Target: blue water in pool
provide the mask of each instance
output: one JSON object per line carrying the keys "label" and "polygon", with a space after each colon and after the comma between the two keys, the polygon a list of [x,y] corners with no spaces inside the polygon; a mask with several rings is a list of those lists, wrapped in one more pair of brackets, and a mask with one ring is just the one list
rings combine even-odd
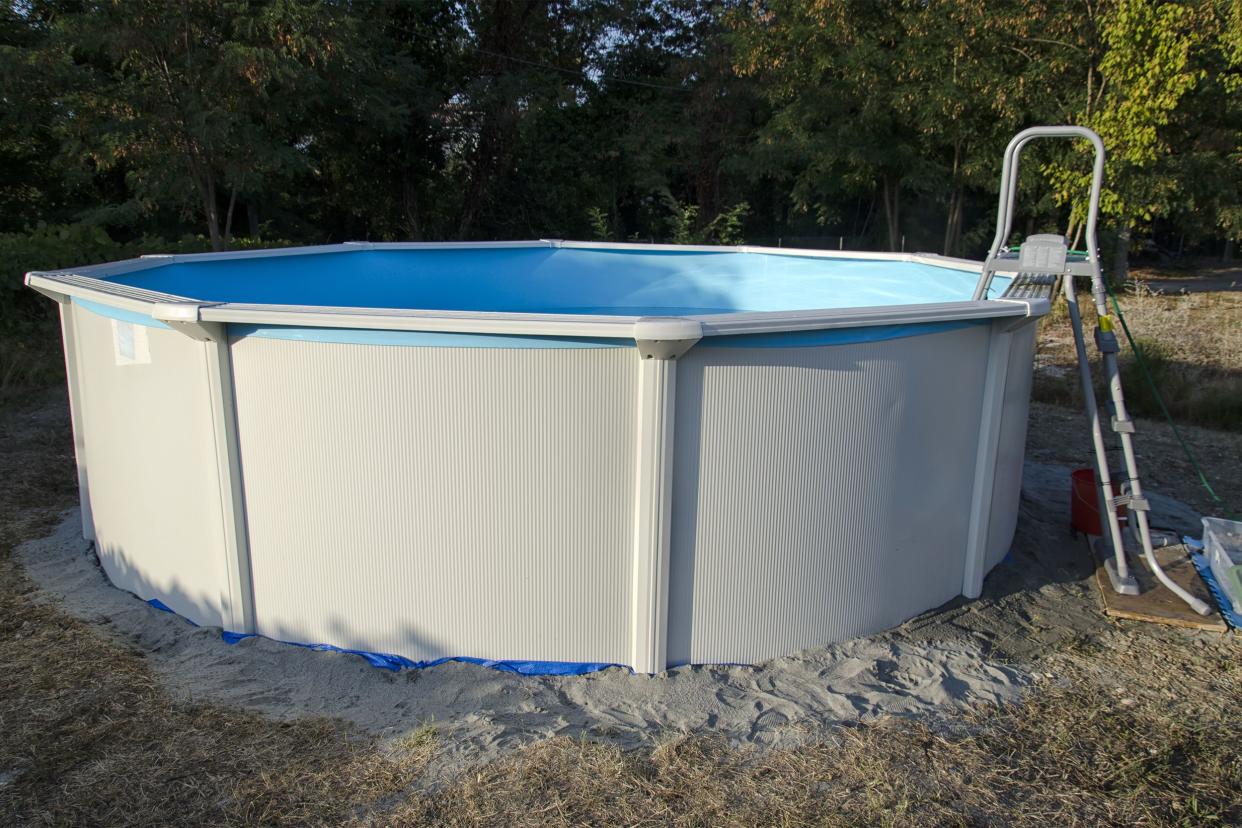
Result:
{"label": "blue water in pool", "polygon": [[[969,272],[907,262],[820,258],[758,253],[594,250],[563,248],[509,248],[503,249],[367,250],[241,259],[180,262],[109,278],[120,284],[212,302],[407,309],[634,315],[670,315],[820,309],[961,301],[969,299],[978,276]],[[1004,292],[1008,280],[996,278],[991,296]]]}

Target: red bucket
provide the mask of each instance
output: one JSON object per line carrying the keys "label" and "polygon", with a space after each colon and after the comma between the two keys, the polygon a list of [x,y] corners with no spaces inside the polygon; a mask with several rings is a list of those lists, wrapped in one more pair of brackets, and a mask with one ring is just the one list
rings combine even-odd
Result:
{"label": "red bucket", "polygon": [[[1103,532],[1099,510],[1099,500],[1094,469],[1082,468],[1073,471],[1071,475],[1072,486],[1071,501],[1071,524],[1076,531],[1087,534],[1101,536]],[[1118,518],[1124,518],[1127,510],[1123,506],[1118,508]]]}

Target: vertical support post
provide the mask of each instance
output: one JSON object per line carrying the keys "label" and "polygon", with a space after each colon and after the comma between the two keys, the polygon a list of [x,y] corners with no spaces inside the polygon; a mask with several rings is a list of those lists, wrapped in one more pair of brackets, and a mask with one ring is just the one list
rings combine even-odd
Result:
{"label": "vertical support post", "polygon": [[[967,598],[977,598],[982,593],[996,466],[998,455],[1005,387],[1013,334],[1010,320],[992,322],[983,390],[981,411],[964,569],[962,593]],[[1030,323],[1026,318],[1021,323]]]}
{"label": "vertical support post", "polygon": [[61,295],[56,297],[58,301],[65,359],[70,415],[79,493],[80,513],[83,537],[91,542],[96,539],[91,508],[82,413],[83,395],[79,364],[79,354],[73,305],[68,296]]}
{"label": "vertical support post", "polygon": [[669,579],[671,552],[672,493],[676,381],[676,360],[699,340],[702,328],[694,321],[677,319],[643,319],[635,324],[635,337],[640,357],[637,408],[637,445],[634,510],[631,647],[631,666],[635,672],[653,674],[664,670],[667,665],[667,638]]}
{"label": "vertical support post", "polygon": [[249,551],[240,468],[230,351],[225,326],[218,323],[219,334],[204,344],[212,409],[212,417],[229,586],[229,607],[232,623],[230,632],[255,633],[254,611]]}
{"label": "vertical support post", "polygon": [[254,606],[248,540],[243,496],[231,360],[226,324],[199,321],[199,305],[169,303],[155,306],[152,317],[166,322],[170,327],[203,344],[210,404],[228,587],[226,619],[232,632],[255,633]]}
{"label": "vertical support post", "polygon": [[667,654],[668,583],[670,566],[672,470],[676,360],[650,358],[641,360],[639,367],[638,412],[638,450],[635,486],[634,548],[632,598],[632,645],[631,666],[638,673],[656,673],[665,669]]}

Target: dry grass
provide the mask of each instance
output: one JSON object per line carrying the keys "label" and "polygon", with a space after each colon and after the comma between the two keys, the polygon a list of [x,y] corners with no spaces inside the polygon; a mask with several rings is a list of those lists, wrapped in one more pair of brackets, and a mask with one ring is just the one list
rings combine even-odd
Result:
{"label": "dry grass", "polygon": [[949,725],[896,719],[840,730],[824,741],[796,749],[763,753],[733,749],[706,737],[682,737],[644,756],[628,755],[612,747],[563,739],[545,742],[480,771],[438,794],[410,796],[389,810],[360,818],[366,824],[524,825],[575,824],[675,825],[1088,825],[1111,824],[1188,825],[1234,824],[1242,818],[1237,792],[1242,789],[1242,715],[1242,678],[1237,641],[1186,645],[1182,639],[1148,652],[1151,642],[1141,632],[1122,635],[1106,649],[1063,653],[1045,667],[1056,673],[1021,706],[981,710]]}
{"label": "dry grass", "polygon": [[11,567],[6,567],[0,610],[0,668],[13,679],[0,695],[0,768],[15,778],[0,789],[0,811],[16,822],[39,824],[155,825],[221,823],[289,825],[341,821],[400,790],[420,771],[430,752],[424,748],[396,755],[380,755],[372,741],[355,735],[336,723],[316,719],[283,724],[250,714],[175,703],[155,684],[140,655],[100,639],[93,631],[50,608],[34,606],[15,593]]}
{"label": "dry grass", "polygon": [[[1242,311],[1242,292],[1157,293],[1147,288],[1141,276],[1118,295],[1132,334],[1139,342],[1161,394],[1174,419],[1212,428],[1242,431]],[[1037,400],[1076,407],[1082,404],[1076,372],[1073,342],[1064,302],[1056,302],[1053,311],[1041,324],[1034,395]],[[1160,418],[1161,412],[1119,328],[1118,337],[1124,342],[1120,363],[1128,403],[1138,417]],[[1085,292],[1079,296],[1087,319],[1088,350],[1095,353],[1090,339],[1094,326],[1094,312],[1086,313],[1090,298]]]}

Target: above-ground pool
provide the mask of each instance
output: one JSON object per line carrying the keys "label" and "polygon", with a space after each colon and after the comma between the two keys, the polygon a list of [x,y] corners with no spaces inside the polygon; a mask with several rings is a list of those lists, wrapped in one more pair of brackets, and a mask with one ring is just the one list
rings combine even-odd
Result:
{"label": "above-ground pool", "polygon": [[1015,528],[1037,316],[1047,313],[1046,299],[998,296],[970,302],[980,263],[931,256],[538,241],[482,244],[363,244],[191,256],[163,256],[28,275],[27,284],[60,301],[85,532],[113,583],[199,623],[232,632],[397,656],[404,663],[459,657],[527,664],[523,669],[574,670],[615,663],[646,673],[685,663],[750,663],[889,627],[960,594],[978,596],[985,573],[1005,555]]}

